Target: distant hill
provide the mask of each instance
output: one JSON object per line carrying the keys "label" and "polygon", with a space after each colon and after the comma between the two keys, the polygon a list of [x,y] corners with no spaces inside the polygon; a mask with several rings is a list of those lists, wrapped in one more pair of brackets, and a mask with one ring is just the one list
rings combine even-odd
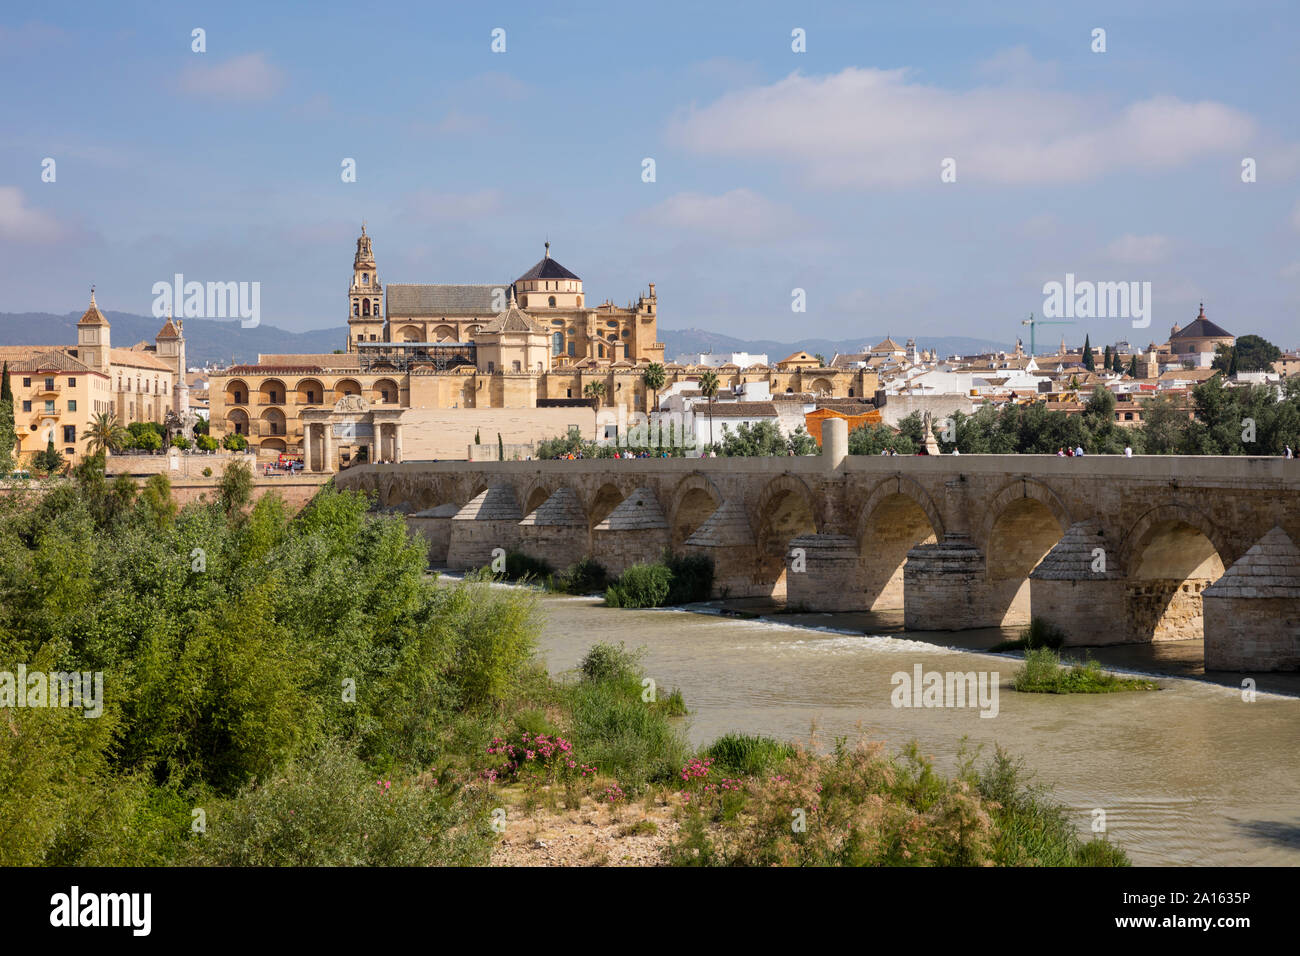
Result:
{"label": "distant hill", "polygon": [[[348,337],[344,326],[300,333],[288,331],[264,324],[254,328],[242,329],[239,320],[185,319],[184,328],[188,364],[192,366],[255,362],[259,353],[328,353],[342,347]],[[76,341],[76,324],[83,313],[79,311],[60,315],[48,313],[0,313],[0,345],[74,345]],[[111,340],[114,347],[130,347],[143,339],[151,344],[164,322],[156,318],[105,310],[104,314],[111,326]]]}
{"label": "distant hill", "polygon": [[[242,328],[238,320],[192,319],[184,321],[188,361],[191,366],[255,362],[259,353],[329,353],[341,347],[348,335],[345,326],[295,333],[264,324],[248,329]],[[660,329],[659,337],[665,344],[668,361],[697,352],[736,352],[767,353],[773,363],[798,350],[824,354],[828,361],[836,352],[850,353],[885,339],[885,333],[859,336],[846,340],[808,339],[792,342],[744,339],[698,329],[674,330]],[[76,343],[76,324],[83,312],[71,312],[63,315],[35,312],[31,313],[0,313],[0,345],[71,345]],[[112,328],[112,341],[115,347],[129,347],[142,340],[152,343],[163,322],[155,317],[108,311],[104,313]],[[1014,349],[1005,343],[963,336],[917,337],[918,348],[936,350],[940,356]]]}
{"label": "distant hill", "polygon": [[[887,338],[885,333],[864,335],[837,341],[815,338],[789,342],[769,340],[748,340],[698,329],[672,330],[660,329],[658,338],[664,343],[667,360],[672,361],[683,355],[708,352],[723,353],[737,352],[766,353],[774,363],[797,351],[823,354],[828,361],[837,353],[854,353],[873,346]],[[1014,345],[986,339],[958,336],[928,337],[919,335],[916,339],[919,350],[934,349],[940,357],[1004,350],[1013,351]],[[905,344],[906,336],[894,338],[900,345]]]}

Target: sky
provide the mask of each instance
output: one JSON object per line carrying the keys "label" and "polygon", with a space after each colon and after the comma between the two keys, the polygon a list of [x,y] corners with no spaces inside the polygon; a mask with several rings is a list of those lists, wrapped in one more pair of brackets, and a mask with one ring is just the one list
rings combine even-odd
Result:
{"label": "sky", "polygon": [[[1300,11],[1295,3],[654,3],[223,3],[5,4],[0,29],[0,312],[83,310],[93,283],[100,308],[149,314],[159,280],[260,282],[262,322],[297,331],[343,324],[356,236],[367,221],[381,282],[508,283],[539,259],[549,238],[552,256],[584,279],[588,302],[628,303],[656,282],[661,327],[777,339],[970,335],[1011,343],[1044,308],[1046,282],[1151,282],[1151,328],[1111,315],[1039,330],[1039,342],[1160,342],[1199,311],[1235,334],[1259,333],[1287,349],[1300,345]],[[344,182],[344,161],[355,161],[355,182]]]}

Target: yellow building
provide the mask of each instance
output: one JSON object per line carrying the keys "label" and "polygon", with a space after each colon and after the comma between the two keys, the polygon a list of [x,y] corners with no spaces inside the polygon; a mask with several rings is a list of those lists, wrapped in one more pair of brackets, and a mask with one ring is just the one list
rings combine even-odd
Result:
{"label": "yellow building", "polygon": [[14,396],[15,429],[18,440],[14,456],[19,460],[47,447],[49,439],[73,464],[86,454],[87,431],[96,414],[114,412],[122,426],[137,422],[164,422],[170,411],[185,416],[188,391],[184,381],[184,342],[180,320],[168,319],[152,344],[140,343],[130,348],[112,347],[110,325],[98,308],[92,289],[90,305],[77,324],[77,345],[0,346],[0,361],[7,362]]}
{"label": "yellow building", "polygon": [[[657,341],[658,302],[654,285],[624,308],[607,301],[589,308],[582,279],[551,257],[548,241],[543,258],[511,282],[473,285],[381,284],[371,238],[363,228],[357,243],[348,295],[348,333],[345,351],[331,354],[262,354],[257,363],[235,366],[212,374],[209,384],[211,434],[239,433],[263,456],[302,455],[309,469],[332,471],[344,462],[400,459],[405,427],[424,427],[402,410],[497,409],[556,409],[589,406],[588,387],[597,382],[603,390],[599,403],[640,413],[651,410],[643,376],[650,363],[664,364],[667,386],[696,378],[706,369],[664,363],[664,345]],[[744,382],[767,381],[774,392],[819,394],[838,397],[872,397],[878,384],[874,370],[823,368],[811,356],[806,363],[783,363],[779,368],[725,366],[715,371],[723,388],[737,388]]]}

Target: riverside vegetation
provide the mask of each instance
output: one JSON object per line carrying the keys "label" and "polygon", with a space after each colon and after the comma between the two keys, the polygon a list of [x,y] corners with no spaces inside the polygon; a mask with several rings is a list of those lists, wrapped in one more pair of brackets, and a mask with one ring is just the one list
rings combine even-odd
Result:
{"label": "riverside vegetation", "polygon": [[[492,828],[495,808],[601,805],[635,816],[635,801],[672,803],[679,824],[660,861],[687,864],[1123,864],[1124,853],[1105,841],[1082,842],[1060,807],[1025,782],[1018,765],[999,750],[980,770],[968,759],[952,779],[941,777],[915,747],[891,756],[876,745],[839,742],[831,753],[733,733],[695,753],[682,733],[682,695],[648,693],[636,652],[598,643],[574,673],[551,677],[536,656],[541,616],[536,593],[491,587],[488,574],[450,585],[426,574],[424,546],[363,495],[326,487],[296,516],[272,493],[253,503],[247,466],[230,464],[213,499],[175,508],[161,475],[145,491],[88,465],[64,485],[0,496],[0,671],[102,671],[103,716],[65,707],[0,708],[0,865],[484,865],[502,837]],[[629,818],[620,834],[656,832],[655,823]],[[795,809],[804,813],[805,829],[791,829]]]}

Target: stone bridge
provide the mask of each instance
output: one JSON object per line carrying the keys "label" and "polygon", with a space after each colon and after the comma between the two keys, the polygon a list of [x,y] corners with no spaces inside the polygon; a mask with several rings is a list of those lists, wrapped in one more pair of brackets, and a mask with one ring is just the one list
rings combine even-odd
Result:
{"label": "stone bridge", "polygon": [[591,554],[612,573],[658,557],[665,548],[712,557],[717,597],[768,597],[816,610],[839,611],[902,608],[907,629],[950,630],[1024,624],[1033,613],[1060,626],[1074,645],[1205,638],[1206,668],[1213,670],[1300,669],[1300,476],[1300,461],[1247,457],[847,456],[837,427],[820,457],[405,463],[353,467],[337,477],[338,485],[374,491],[383,505],[408,512],[408,522],[430,538],[430,563],[463,569],[489,564],[494,548],[521,551],[561,568]]}

